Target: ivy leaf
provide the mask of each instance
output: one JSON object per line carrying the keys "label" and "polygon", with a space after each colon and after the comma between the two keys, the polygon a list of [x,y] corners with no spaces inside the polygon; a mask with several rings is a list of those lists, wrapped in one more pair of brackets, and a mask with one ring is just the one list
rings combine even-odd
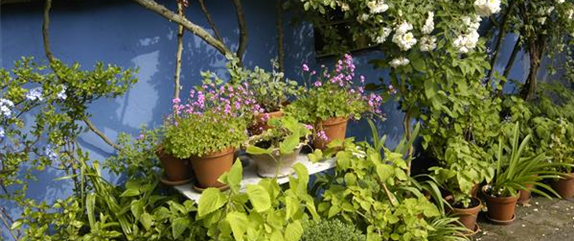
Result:
{"label": "ivy leaf", "polygon": [[299,220],[297,220],[292,223],[288,224],[285,233],[285,240],[290,241],[299,241],[303,233],[303,228]]}
{"label": "ivy leaf", "polygon": [[271,202],[269,194],[262,186],[256,185],[248,185],[246,189],[246,192],[256,212],[264,212],[270,208],[271,208]]}
{"label": "ivy leaf", "polygon": [[245,213],[242,213],[235,211],[227,214],[226,219],[230,225],[235,239],[240,241],[244,240],[243,237],[245,232],[247,231],[249,222],[247,217]]}
{"label": "ivy leaf", "polygon": [[203,192],[199,200],[198,209],[198,217],[202,217],[220,208],[226,203],[225,196],[226,195],[222,194],[220,190],[215,188],[209,188],[204,191]]}

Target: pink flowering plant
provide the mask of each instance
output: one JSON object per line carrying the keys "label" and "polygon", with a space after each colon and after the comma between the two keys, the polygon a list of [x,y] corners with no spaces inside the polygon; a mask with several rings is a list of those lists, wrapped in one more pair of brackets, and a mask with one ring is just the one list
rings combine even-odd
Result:
{"label": "pink flowering plant", "polygon": [[322,65],[320,71],[311,70],[305,63],[302,67],[303,72],[307,77],[306,84],[307,88],[296,101],[293,102],[287,109],[289,114],[297,117],[300,122],[314,124],[320,121],[336,117],[349,117],[358,120],[366,114],[377,115],[381,115],[382,97],[374,93],[369,94],[365,92],[365,77],[356,75],[352,56],[346,53],[343,59],[338,60],[334,70],[330,70],[326,67]]}
{"label": "pink flowering plant", "polygon": [[175,157],[184,159],[193,156],[199,156],[223,150],[230,147],[237,147],[247,140],[246,128],[254,113],[261,112],[261,107],[254,100],[246,84],[235,84],[225,83],[221,80],[211,73],[202,73],[205,79],[202,85],[190,90],[188,101],[184,103],[179,98],[173,99],[173,116],[168,119],[163,145],[165,151]]}

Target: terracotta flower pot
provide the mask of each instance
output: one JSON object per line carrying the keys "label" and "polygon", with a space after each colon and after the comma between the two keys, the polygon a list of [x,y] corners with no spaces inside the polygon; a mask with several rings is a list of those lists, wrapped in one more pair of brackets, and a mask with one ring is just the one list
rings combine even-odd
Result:
{"label": "terracotta flower pot", "polygon": [[185,159],[180,159],[168,154],[164,151],[163,147],[159,147],[156,151],[156,154],[160,160],[162,166],[164,170],[165,176],[170,182],[181,184],[184,184],[191,181],[192,175],[191,167],[189,161]]}
{"label": "terracotta flower pot", "polygon": [[282,117],[284,113],[280,110],[278,111],[274,111],[274,112],[258,114],[254,117],[256,122],[256,123],[252,125],[248,128],[250,133],[253,135],[257,135],[262,133],[265,130],[271,129],[269,128],[271,127],[266,124],[269,119]]}
{"label": "terracotta flower pot", "polygon": [[217,180],[222,174],[230,170],[233,164],[234,158],[234,154],[235,148],[230,147],[221,151],[207,154],[201,157],[195,156],[190,158],[192,166],[200,188],[217,187],[222,187],[225,185],[217,181]]}
{"label": "terracotta flower pot", "polygon": [[319,149],[325,149],[330,142],[334,140],[344,140],[345,138],[348,120],[348,117],[335,117],[320,122],[316,125],[318,126],[317,131],[324,131],[327,138],[327,140],[322,139],[317,137],[314,138],[313,143],[314,148]]}
{"label": "terracotta flower pot", "polygon": [[569,198],[574,197],[574,173],[569,173],[571,174],[568,174],[562,178],[557,180],[554,180],[551,184],[552,188],[563,198],[565,199]]}
{"label": "terracotta flower pot", "polygon": [[507,222],[511,222],[515,217],[515,210],[518,198],[518,195],[510,197],[494,197],[486,192],[486,185],[484,189],[483,187],[483,192],[486,198],[486,202],[488,209],[488,218],[492,221],[496,223],[500,223],[501,224]]}
{"label": "terracotta flower pot", "polygon": [[292,153],[284,155],[280,155],[278,149],[272,156],[268,154],[263,154],[259,155],[249,154],[249,157],[256,163],[257,167],[257,172],[259,176],[264,177],[268,177],[272,178],[277,176],[278,177],[282,177],[287,176],[293,173],[293,166],[304,144],[305,143],[301,143]]}
{"label": "terracotta flower pot", "polygon": [[456,208],[454,207],[449,211],[453,214],[458,217],[459,217],[459,220],[468,230],[473,231],[475,230],[476,222],[479,212],[480,212],[482,203],[481,202],[479,198],[473,197],[473,201],[470,203],[476,205],[474,207],[466,208]]}

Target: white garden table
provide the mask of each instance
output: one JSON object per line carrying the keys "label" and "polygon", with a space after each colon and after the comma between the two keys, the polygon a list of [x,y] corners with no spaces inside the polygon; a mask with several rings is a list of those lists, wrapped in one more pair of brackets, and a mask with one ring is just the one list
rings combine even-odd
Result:
{"label": "white garden table", "polygon": [[[301,154],[296,158],[296,163],[301,163],[307,168],[310,175],[325,171],[335,167],[335,159],[331,158],[315,163],[310,162],[306,154]],[[264,178],[257,175],[257,168],[255,164],[248,158],[244,156],[240,157],[244,163],[250,163],[246,166],[244,166],[243,173],[243,179],[241,182],[241,191],[244,191],[247,184],[256,184]],[[198,201],[201,195],[201,193],[193,189],[193,184],[188,184],[175,186],[176,189],[188,198],[192,200]],[[278,184],[283,184],[289,182],[289,176],[277,179]]]}

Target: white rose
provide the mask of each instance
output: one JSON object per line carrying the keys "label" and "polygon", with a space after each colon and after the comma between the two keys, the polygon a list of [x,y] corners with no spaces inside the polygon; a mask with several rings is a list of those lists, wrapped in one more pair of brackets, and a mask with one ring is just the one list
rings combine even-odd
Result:
{"label": "white rose", "polygon": [[425,25],[422,27],[421,32],[424,34],[430,34],[434,29],[434,11],[433,13],[432,11],[428,13],[428,16],[425,22]]}

